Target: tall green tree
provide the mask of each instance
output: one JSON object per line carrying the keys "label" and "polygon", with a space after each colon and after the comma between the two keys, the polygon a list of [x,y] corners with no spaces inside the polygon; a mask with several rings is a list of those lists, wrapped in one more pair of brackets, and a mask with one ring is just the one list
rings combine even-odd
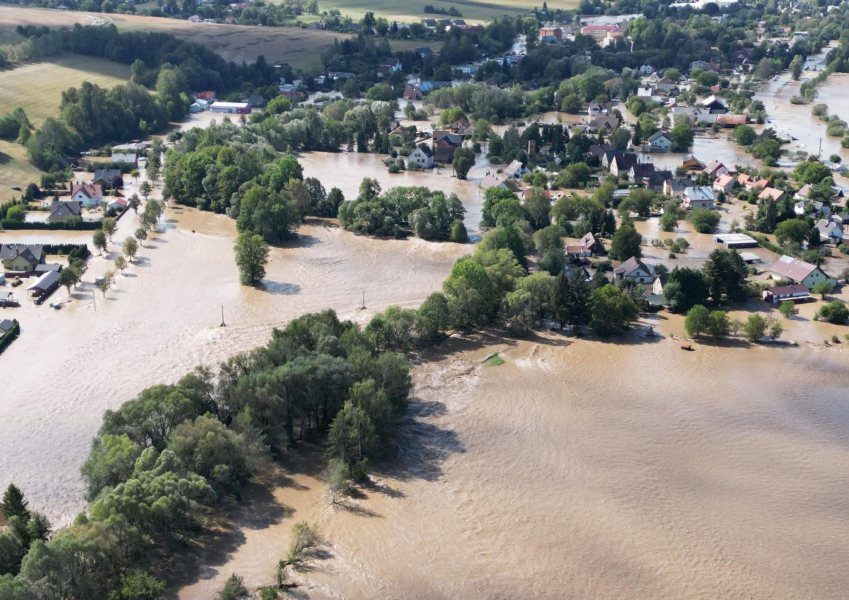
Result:
{"label": "tall green tree", "polygon": [[248,232],[239,234],[234,248],[236,263],[239,269],[241,282],[245,285],[257,285],[265,276],[265,266],[268,262],[269,248],[262,236]]}

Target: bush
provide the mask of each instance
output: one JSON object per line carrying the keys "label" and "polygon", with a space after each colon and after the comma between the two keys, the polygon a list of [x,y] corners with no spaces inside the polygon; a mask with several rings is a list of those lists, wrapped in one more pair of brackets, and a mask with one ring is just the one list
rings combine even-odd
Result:
{"label": "bush", "polygon": [[218,600],[235,600],[248,597],[248,591],[244,585],[243,578],[237,574],[233,573],[228,579],[223,589],[219,593],[217,597]]}
{"label": "bush", "polygon": [[835,300],[830,303],[820,308],[816,315],[817,319],[825,321],[834,324],[844,324],[849,318],[849,310],[844,302],[839,300]]}
{"label": "bush", "polygon": [[93,221],[71,220],[47,223],[48,222],[21,222],[6,218],[0,221],[0,228],[8,230],[63,230],[86,231],[92,231],[100,229],[102,225],[100,221]]}

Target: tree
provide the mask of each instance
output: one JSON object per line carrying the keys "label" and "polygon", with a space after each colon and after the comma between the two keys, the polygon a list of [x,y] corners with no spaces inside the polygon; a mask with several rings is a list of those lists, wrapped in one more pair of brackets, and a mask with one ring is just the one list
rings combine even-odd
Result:
{"label": "tree", "polygon": [[673,147],[679,150],[683,150],[693,145],[694,135],[693,131],[689,125],[683,123],[679,123],[672,128],[671,132],[673,140]]}
{"label": "tree", "polygon": [[793,174],[793,178],[800,183],[805,184],[816,184],[821,182],[825,179],[831,177],[831,173],[830,169],[820,162],[816,160],[809,160],[799,163],[794,169]]}
{"label": "tree", "polygon": [[724,294],[730,302],[743,301],[748,295],[745,284],[748,273],[747,267],[739,254],[734,250],[717,249],[711,252],[709,259],[704,265],[703,270],[708,283],[711,296],[715,302],[720,302]]}
{"label": "tree", "polygon": [[798,314],[798,310],[794,302],[790,300],[786,300],[781,303],[779,310],[780,314],[789,319]]}
{"label": "tree", "polygon": [[143,242],[147,239],[148,235],[146,228],[138,228],[134,234],[135,239],[137,239],[143,248]]}
{"label": "tree", "polygon": [[105,434],[94,439],[88,458],[80,469],[87,485],[87,499],[93,501],[104,488],[115,486],[129,479],[133,473],[136,462],[142,451],[126,434],[120,435]]}
{"label": "tree", "polygon": [[717,212],[707,209],[694,209],[689,212],[688,220],[692,223],[694,228],[700,233],[711,233],[720,222],[720,216]]}
{"label": "tree", "polygon": [[581,327],[588,323],[589,315],[590,287],[581,269],[575,269],[568,275],[562,272],[558,274],[555,285],[554,306],[554,316],[562,329],[567,324],[571,325],[575,334],[579,336]]}
{"label": "tree", "polygon": [[239,267],[241,283],[245,285],[256,285],[265,277],[265,266],[268,262],[269,250],[268,245],[260,235],[244,232],[239,235],[234,248],[237,266]]}
{"label": "tree", "polygon": [[449,236],[449,240],[452,242],[464,244],[468,242],[468,234],[462,219],[456,219],[452,222]]}
{"label": "tree", "polygon": [[0,511],[7,520],[13,517],[19,517],[23,519],[28,519],[30,515],[30,511],[27,507],[28,503],[25,499],[22,491],[14,484],[10,484],[4,493],[0,505]]}
{"label": "tree", "polygon": [[105,297],[106,293],[110,288],[114,278],[114,271],[109,271],[105,273],[101,282],[97,284],[98,289],[100,290]]}
{"label": "tree", "polygon": [[337,499],[337,494],[346,492],[349,488],[350,470],[348,466],[344,461],[337,459],[331,459],[328,463],[326,478],[332,493],[332,503],[336,505]]}
{"label": "tree", "polygon": [[685,328],[689,336],[699,338],[702,332],[706,331],[709,327],[710,315],[708,309],[701,305],[695,305],[688,312],[685,321]]}
{"label": "tree", "polygon": [[609,253],[610,258],[614,260],[624,261],[631,257],[640,258],[641,253],[642,238],[632,223],[625,223],[617,229],[613,237]]}
{"label": "tree", "polygon": [[727,337],[731,327],[731,323],[727,314],[723,311],[718,310],[710,312],[707,329],[708,334],[717,339]]}
{"label": "tree", "polygon": [[75,286],[79,281],[79,273],[72,267],[67,267],[59,273],[59,279],[58,281],[59,285],[66,287],[70,295],[71,286]]}
{"label": "tree", "polygon": [[527,197],[524,204],[524,208],[528,215],[530,223],[533,229],[539,230],[548,227],[551,223],[550,210],[551,212],[551,203],[545,189],[538,187],[530,187],[527,193]]}
{"label": "tree", "polygon": [[143,181],[139,188],[141,195],[147,200],[152,192],[153,188],[150,181],[145,180],[147,181]]}
{"label": "tree", "polygon": [[108,600],[161,600],[164,589],[164,584],[152,576],[140,571],[135,571],[121,577],[121,587],[110,595]]}
{"label": "tree", "polygon": [[757,343],[765,334],[767,327],[767,320],[759,314],[756,313],[749,316],[744,326],[744,329],[747,340],[752,343]]}
{"label": "tree", "polygon": [[709,294],[708,283],[702,271],[686,267],[677,267],[671,272],[663,291],[666,301],[674,312],[689,311],[693,306],[705,303]]}
{"label": "tree", "polygon": [[138,251],[138,244],[135,238],[131,237],[127,237],[124,241],[123,246],[123,250],[124,254],[128,257],[130,262],[132,262]]}
{"label": "tree", "polygon": [[782,245],[788,242],[794,242],[801,245],[808,239],[812,228],[803,219],[793,219],[788,219],[779,223],[774,230],[777,242]]}
{"label": "tree", "polygon": [[622,127],[615,130],[610,134],[609,142],[613,150],[624,150],[626,149],[631,138],[631,132],[626,128]]}
{"label": "tree", "polygon": [[621,288],[611,284],[607,284],[591,293],[589,301],[591,318],[590,323],[591,328],[596,335],[604,336],[619,333],[632,324],[637,318],[639,314],[639,308],[629,294]]}
{"label": "tree", "polygon": [[794,56],[789,65],[789,69],[793,80],[798,81],[802,73],[802,69],[803,61],[802,55],[798,54]]}
{"label": "tree", "polygon": [[750,146],[757,140],[757,133],[754,128],[748,125],[738,125],[734,130],[732,137],[735,142],[743,146]]}
{"label": "tree", "polygon": [[821,295],[822,300],[824,301],[827,295],[832,293],[834,289],[834,285],[828,281],[820,281],[814,285],[812,289],[812,293]]}
{"label": "tree", "polygon": [[664,213],[661,217],[659,223],[661,230],[667,232],[672,232],[678,226],[678,217],[677,210],[671,209],[671,207],[664,208]]}
{"label": "tree", "polygon": [[117,256],[114,261],[115,268],[119,270],[122,273],[125,268],[127,267],[127,263],[123,256]]}
{"label": "tree", "polygon": [[15,205],[10,207],[6,213],[6,219],[17,222],[25,222],[26,212],[23,207],[18,205]]}
{"label": "tree", "polygon": [[139,169],[135,168],[131,170],[130,176],[135,179],[136,183],[138,183],[138,178],[140,175]]}
{"label": "tree", "polygon": [[844,302],[839,300],[835,300],[821,307],[817,313],[816,318],[833,324],[844,324],[849,318],[849,310]]}
{"label": "tree", "polygon": [[454,153],[454,157],[452,162],[452,166],[456,175],[460,179],[465,179],[469,171],[475,163],[475,153],[469,148],[462,147],[456,149]]}
{"label": "tree", "polygon": [[101,230],[108,238],[111,243],[114,234],[117,228],[117,224],[114,218],[107,217],[103,219],[101,226]]}
{"label": "tree", "polygon": [[106,250],[107,246],[107,238],[105,233],[101,230],[96,230],[93,235],[93,245],[99,250],[101,255]]}
{"label": "tree", "polygon": [[141,201],[140,197],[135,193],[130,196],[128,200],[128,207],[133,209],[136,214],[138,214],[138,208],[140,207]]}
{"label": "tree", "polygon": [[450,315],[448,301],[444,294],[436,292],[430,295],[420,307],[417,311],[417,318],[415,326],[419,338],[424,341],[430,341],[434,340],[444,333],[448,326],[450,321]]}
{"label": "tree", "polygon": [[769,336],[772,341],[774,341],[778,339],[784,331],[783,326],[780,321],[774,320],[771,324],[769,328]]}

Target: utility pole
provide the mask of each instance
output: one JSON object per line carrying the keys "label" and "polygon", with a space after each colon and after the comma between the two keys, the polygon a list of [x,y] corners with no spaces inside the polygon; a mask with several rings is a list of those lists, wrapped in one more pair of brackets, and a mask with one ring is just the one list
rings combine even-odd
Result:
{"label": "utility pole", "polygon": [[226,325],[224,317],[224,309],[222,304],[221,309],[221,322],[220,327],[226,327]]}
{"label": "utility pole", "polygon": [[364,310],[365,310],[366,307],[365,302],[365,293],[363,290],[362,299],[362,304],[361,309]]}

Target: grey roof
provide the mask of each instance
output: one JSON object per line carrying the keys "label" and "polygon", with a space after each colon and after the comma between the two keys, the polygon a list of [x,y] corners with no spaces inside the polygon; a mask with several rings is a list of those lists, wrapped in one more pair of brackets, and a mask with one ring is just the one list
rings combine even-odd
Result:
{"label": "grey roof", "polygon": [[29,291],[34,289],[45,290],[47,289],[59,280],[59,273],[56,271],[48,271],[42,275],[32,284],[26,289]]}
{"label": "grey roof", "polygon": [[1,321],[0,322],[0,333],[4,334],[9,331],[12,327],[13,325],[13,321],[9,319],[5,319]]}
{"label": "grey roof", "polygon": [[422,152],[427,156],[432,158],[433,154],[431,146],[425,143],[420,143],[417,147]]}
{"label": "grey roof", "polygon": [[51,204],[48,219],[56,217],[77,216],[81,215],[81,208],[79,202],[73,201],[54,200]]}
{"label": "grey roof", "polygon": [[637,269],[643,269],[646,273],[651,274],[650,269],[640,260],[635,257],[631,257],[613,271],[615,276],[626,277]]}
{"label": "grey roof", "polygon": [[93,182],[103,181],[111,184],[115,179],[122,179],[123,175],[119,169],[96,169],[94,175]]}
{"label": "grey roof", "polygon": [[710,188],[706,186],[701,186],[699,187],[685,187],[684,193],[692,200],[700,200],[704,201],[708,200],[713,201],[715,198]]}
{"label": "grey roof", "polygon": [[652,135],[646,140],[651,143],[661,138],[665,138],[672,142],[672,136],[668,132],[662,131],[658,131]]}
{"label": "grey roof", "polygon": [[26,244],[5,244],[0,247],[0,260],[8,260],[13,258],[19,254],[24,256],[30,262],[39,263],[44,254],[44,250],[43,245],[35,244],[30,245]]}
{"label": "grey roof", "polygon": [[131,163],[137,163],[137,155],[133,153],[113,153],[111,156],[111,162],[116,163],[126,162]]}

